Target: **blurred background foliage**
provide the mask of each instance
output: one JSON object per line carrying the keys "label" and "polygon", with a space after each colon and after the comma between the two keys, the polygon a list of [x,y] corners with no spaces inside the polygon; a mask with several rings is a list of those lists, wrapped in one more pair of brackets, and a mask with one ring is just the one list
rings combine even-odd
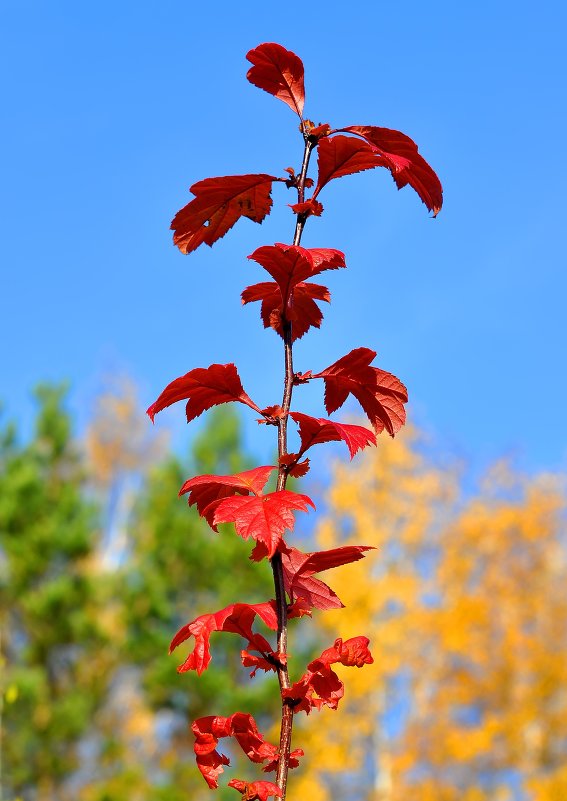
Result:
{"label": "blurred background foliage", "polygon": [[[77,439],[66,407],[63,387],[38,387],[35,435],[23,443],[14,425],[5,421],[0,428],[0,586],[2,645],[2,800],[13,801],[177,801],[206,798],[210,793],[195,767],[187,721],[202,715],[250,711],[274,742],[279,703],[273,676],[250,681],[239,660],[241,643],[234,635],[213,636],[213,664],[201,678],[175,673],[186,652],[166,655],[173,633],[188,620],[236,601],[262,602],[273,595],[269,565],[249,562],[250,547],[225,526],[216,536],[176,494],[186,477],[199,473],[232,473],[255,465],[243,448],[238,417],[230,407],[211,412],[185,458],[174,454],[141,414],[133,385],[117,379],[98,400],[87,432]],[[313,623],[300,621],[301,638],[290,650],[314,655],[340,636],[369,635],[375,659],[374,665],[344,672],[346,693],[339,710],[299,717],[295,745],[306,749],[304,764],[291,779],[290,798],[389,801],[565,801],[567,795],[567,547],[565,483],[559,475],[524,477],[504,463],[495,464],[474,493],[459,467],[443,460],[418,432],[410,430],[394,442],[380,437],[379,448],[348,464],[336,462],[324,506],[320,481],[313,498],[325,514],[299,545],[306,550],[350,543],[374,545],[378,550],[363,561],[334,571],[328,579],[347,607],[343,612],[316,613]],[[257,778],[253,767],[238,765],[231,776]],[[233,790],[220,788],[217,798],[235,798]],[[317,454],[329,460],[331,446]],[[298,678],[306,659],[293,668]]]}

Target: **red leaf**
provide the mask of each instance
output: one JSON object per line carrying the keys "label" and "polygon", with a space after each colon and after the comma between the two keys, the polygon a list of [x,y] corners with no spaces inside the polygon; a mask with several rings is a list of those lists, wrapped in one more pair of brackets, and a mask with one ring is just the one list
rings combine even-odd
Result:
{"label": "red leaf", "polygon": [[406,387],[394,375],[369,365],[377,353],[367,348],[357,348],[321,372],[310,376],[310,378],[323,378],[325,382],[325,407],[329,414],[341,407],[350,393],[358,400],[378,434],[385,428],[392,437],[400,430],[406,419],[404,404],[408,400]]}
{"label": "red leaf", "polygon": [[266,801],[269,796],[282,797],[282,790],[274,783],[266,781],[258,781],[249,783],[239,780],[232,779],[227,785],[236,789],[242,793],[242,801]]}
{"label": "red leaf", "polygon": [[251,761],[258,763],[274,759],[278,753],[277,748],[264,740],[257,728],[254,718],[249,714],[238,712],[229,717],[209,716],[195,720],[192,727],[195,737],[194,748],[197,764],[209,787],[213,789],[218,787],[218,775],[223,772],[223,765],[229,765],[231,761],[227,757],[216,751],[219,739],[225,737],[235,737],[241,748]]}
{"label": "red leaf", "polygon": [[[320,328],[323,317],[322,313],[315,300],[330,303],[330,293],[327,287],[313,283],[301,282],[294,287],[292,300],[286,311],[286,317],[292,324],[292,340],[294,341],[300,338],[312,327]],[[283,331],[282,324],[282,307],[274,310],[270,316],[271,320],[271,325],[281,336]]]}
{"label": "red leaf", "polygon": [[335,137],[321,139],[318,146],[318,181],[312,199],[316,198],[323,187],[331,180],[380,166],[388,166],[387,162],[374,146],[355,138],[344,136],[333,136]]}
{"label": "red leaf", "polygon": [[304,598],[297,598],[292,604],[288,604],[287,611],[288,619],[300,618],[306,615],[310,617],[312,616],[312,609]]}
{"label": "red leaf", "polygon": [[308,506],[315,508],[310,497],[287,490],[283,490],[260,497],[231,497],[221,500],[216,509],[213,521],[215,525],[219,523],[234,522],[237,534],[245,539],[251,537],[257,541],[260,547],[255,553],[254,558],[258,561],[265,556],[271,559],[276,551],[286,529],[293,530],[294,524],[294,510],[307,511]]}
{"label": "red leaf", "polygon": [[[328,666],[338,662],[346,666],[352,666],[361,667],[365,664],[372,664],[374,660],[368,648],[369,640],[366,636],[359,635],[343,642],[342,638],[337,638],[333,647],[325,650],[316,662],[320,662]],[[307,667],[311,667],[312,663]]]}
{"label": "red leaf", "polygon": [[277,671],[277,662],[284,663],[286,662],[285,654],[283,660],[281,654],[270,650],[266,652],[272,659],[251,654],[246,650],[241,650],[241,660],[244,667],[253,667],[250,677],[254,677],[258,669],[262,669],[266,672],[273,671]]}
{"label": "red leaf", "polygon": [[376,439],[373,432],[361,426],[343,424],[324,419],[317,419],[298,412],[291,412],[290,416],[299,426],[299,433],[301,440],[301,449],[298,456],[303,455],[311,446],[330,441],[344,441],[348,447],[351,458],[360,450],[371,444],[376,445]]}
{"label": "red leaf", "polygon": [[288,474],[296,478],[300,478],[305,476],[309,472],[310,466],[310,459],[306,459],[302,461],[295,464],[288,470]]}
{"label": "red leaf", "polygon": [[287,411],[285,413],[280,405],[271,405],[261,410],[264,419],[257,421],[260,423],[265,423],[270,422],[277,425],[277,420],[281,419],[287,415]]}
{"label": "red leaf", "polygon": [[196,368],[176,379],[168,385],[155,402],[148,408],[147,413],[152,421],[157,413],[180,400],[187,400],[186,409],[187,423],[196,418],[204,411],[218,404],[238,401],[260,413],[259,408],[244,391],[235,364],[213,364],[206,368]]}
{"label": "red leaf", "polygon": [[443,199],[443,191],[439,179],[434,171],[418,152],[418,147],[412,139],[399,131],[373,126],[350,126],[341,130],[360,136],[377,149],[386,162],[385,166],[390,170],[399,190],[408,184],[413,188],[430,211],[436,216],[442,207]]}
{"label": "red leaf", "polygon": [[207,668],[211,660],[209,642],[211,634],[215,631],[220,631],[236,633],[248,640],[249,647],[260,648],[261,652],[271,652],[271,646],[262,636],[254,633],[251,628],[256,616],[260,617],[267,626],[273,630],[277,630],[277,616],[273,602],[252,605],[239,603],[231,605],[215,613],[202,615],[184,626],[177,632],[170,645],[169,653],[192,636],[196,639],[194,648],[183,664],[178,667],[178,672],[184,672],[195,669],[199,675]]}
{"label": "red leaf", "polygon": [[[286,317],[292,324],[292,340],[295,341],[303,336],[312,326],[319,328],[324,316],[314,300],[330,302],[330,294],[327,287],[312,283],[300,282],[292,289],[293,299],[291,306],[287,308]],[[283,325],[283,305],[280,287],[274,282],[263,282],[246,288],[241,295],[243,304],[261,300],[261,318],[265,328],[271,327],[283,338],[284,334]]]}
{"label": "red leaf", "polygon": [[330,249],[309,249],[298,246],[277,243],[273,246],[262,246],[252,253],[248,258],[257,262],[269,273],[279,286],[283,305],[287,306],[293,289],[298,284],[326,270],[344,268],[345,264],[344,255],[341,251]]}
{"label": "red leaf", "polygon": [[326,123],[315,126],[311,121],[307,120],[305,122],[305,130],[309,137],[313,140],[313,139],[318,140],[329,135],[332,131],[330,125]]}
{"label": "red leaf", "polygon": [[302,118],[305,97],[304,84],[304,68],[301,59],[294,53],[275,43],[263,43],[248,52],[245,58],[253,64],[247,74],[247,79],[253,84],[280,99],[285,103]]}
{"label": "red leaf", "polygon": [[365,552],[369,550],[375,550],[374,546],[367,546],[349,545],[323,551],[302,554],[303,560],[296,570],[293,581],[296,582],[299,576],[308,576],[354,562],[364,558]]}
{"label": "red leaf", "polygon": [[187,254],[203,243],[211,246],[219,239],[243,216],[260,224],[270,212],[272,204],[270,195],[273,181],[280,180],[273,176],[265,174],[248,174],[243,175],[208,178],[193,184],[189,190],[196,196],[174,216],[170,227],[174,232],[173,242],[183,253]]}
{"label": "red leaf", "polygon": [[[291,770],[299,766],[299,757],[303,757],[304,753],[303,749],[299,748],[292,751],[289,756],[289,760],[288,765]],[[272,762],[264,766],[262,769],[263,772],[270,772],[276,770],[278,762],[278,759],[274,759]]]}
{"label": "red leaf", "polygon": [[311,198],[309,200],[291,205],[289,206],[295,214],[300,214],[306,217],[313,216],[321,216],[324,209],[321,203]]}
{"label": "red leaf", "polygon": [[292,602],[297,598],[305,601],[309,608],[316,608],[324,610],[343,607],[343,604],[331,588],[321,580],[313,578],[313,574],[330,569],[359,560],[364,557],[364,552],[373,548],[370,546],[345,546],[325,551],[305,553],[291,547],[281,553],[285,588]]}
{"label": "red leaf", "polygon": [[308,670],[299,681],[295,682],[289,689],[282,690],[282,697],[291,699],[296,702],[294,706],[294,712],[305,711],[308,715],[313,708],[320,709],[324,704],[335,710],[344,694],[344,685],[335,672],[329,667],[321,663],[317,665],[311,662],[309,667],[314,666],[316,670]]}
{"label": "red leaf", "polygon": [[314,300],[330,301],[330,295],[327,288],[316,284],[305,283],[305,279],[313,277],[325,270],[345,267],[344,254],[339,251],[330,249],[308,249],[297,246],[290,246],[277,243],[273,246],[263,246],[248,257],[260,263],[274,279],[276,283],[265,282],[248,287],[242,294],[243,303],[262,300],[261,315],[265,327],[271,326],[283,338],[283,319],[292,323],[293,340],[299,339],[311,326],[320,327],[323,315]]}
{"label": "red leaf", "polygon": [[213,519],[216,507],[215,501],[237,494],[260,494],[271,474],[276,469],[272,466],[263,466],[236,474],[227,476],[207,475],[197,476],[186,481],[180,490],[179,496],[188,493],[188,502],[189,506],[196,504],[199,515],[205,517],[210,526],[216,531],[217,529],[213,524]]}
{"label": "red leaf", "polygon": [[323,652],[319,658],[309,663],[306,673],[291,688],[282,691],[282,696],[296,701],[295,711],[305,711],[308,715],[312,708],[320,709],[322,705],[326,705],[335,710],[344,694],[344,685],[330,666],[335,663],[339,662],[344,665],[361,667],[365,664],[373,664],[373,659],[368,649],[369,639],[360,635],[344,642],[338,637],[333,647]]}

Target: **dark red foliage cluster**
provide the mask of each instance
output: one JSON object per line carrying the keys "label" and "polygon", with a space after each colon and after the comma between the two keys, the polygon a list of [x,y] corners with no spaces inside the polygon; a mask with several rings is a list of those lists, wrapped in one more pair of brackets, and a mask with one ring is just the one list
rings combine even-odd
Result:
{"label": "dark red foliage cluster", "polygon": [[[364,635],[336,642],[308,665],[301,678],[291,682],[287,649],[287,620],[344,606],[332,589],[315,575],[363,558],[369,546],[351,546],[306,553],[289,544],[284,535],[294,530],[296,512],[315,507],[309,496],[286,489],[287,476],[304,476],[309,469],[308,451],[314,446],[333,441],[344,441],[351,457],[369,445],[376,445],[376,436],[384,430],[393,437],[405,422],[406,388],[393,374],[372,365],[376,351],[363,347],[356,348],[324,369],[300,372],[293,369],[293,343],[322,322],[321,302],[330,303],[329,289],[311,279],[324,272],[346,267],[344,254],[334,249],[301,247],[300,241],[307,219],[324,213],[318,196],[331,180],[377,167],[389,170],[398,188],[410,185],[435,217],[443,202],[440,182],[411,139],[398,131],[374,126],[348,126],[334,129],[327,123],[316,125],[303,117],[305,98],[303,65],[299,57],[277,44],[266,42],[248,53],[250,82],[286,103],[298,115],[305,149],[300,172],[288,167],[280,178],[266,173],[207,178],[192,185],[193,199],[173,218],[174,242],[184,254],[204,243],[212,246],[243,216],[260,224],[272,208],[272,185],[277,182],[297,192],[297,202],[289,204],[296,217],[293,242],[261,246],[249,256],[270,277],[243,289],[242,303],[259,302],[263,327],[272,329],[283,339],[285,360],[283,403],[261,407],[245,392],[235,364],[217,364],[195,368],[170,383],[148,410],[150,418],[173,403],[184,400],[188,423],[213,406],[236,401],[252,409],[262,423],[277,427],[279,462],[232,475],[202,475],[189,478],[179,491],[216,532],[219,524],[232,523],[238,536],[255,541],[250,558],[256,561],[271,560],[276,598],[250,604],[236,602],[219,611],[202,615],[181,628],[172,640],[171,651],[192,638],[192,649],[177,670],[203,672],[211,662],[210,639],[214,632],[236,633],[246,645],[240,654],[244,667],[277,673],[282,701],[282,721],[279,747],[265,741],[251,715],[238,711],[227,717],[209,716],[193,721],[197,764],[209,787],[214,788],[229,759],[217,749],[220,738],[233,737],[251,761],[263,765],[263,771],[276,771],[276,782],[230,780],[229,785],[240,792],[244,801],[266,801],[268,797],[285,798],[288,769],[296,766],[303,751],[291,749],[293,715],[326,706],[336,709],[345,689],[333,665],[361,667],[373,661]],[[310,416],[291,409],[293,389],[318,378],[324,381],[324,407],[330,416],[352,395],[365,413],[372,428]],[[290,420],[297,425],[299,447],[289,452],[286,429]],[[306,175],[313,150],[317,150],[317,181]],[[264,491],[273,473],[277,474],[275,491]],[[252,630],[258,621],[266,627],[265,633]],[[266,639],[270,632],[277,632],[275,644]]]}

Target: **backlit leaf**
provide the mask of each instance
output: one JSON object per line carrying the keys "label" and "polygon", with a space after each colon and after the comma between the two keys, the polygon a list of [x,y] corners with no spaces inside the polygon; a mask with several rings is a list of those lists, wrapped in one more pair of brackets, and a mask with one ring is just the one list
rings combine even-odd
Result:
{"label": "backlit leaf", "polygon": [[233,787],[242,793],[242,801],[267,801],[269,796],[282,797],[282,790],[274,783],[266,781],[258,781],[249,783],[239,780],[232,779],[228,784],[229,787]]}
{"label": "backlit leaf", "polygon": [[333,647],[325,650],[319,658],[309,663],[306,672],[298,682],[294,683],[292,687],[282,692],[283,697],[293,699],[298,702],[294,711],[305,711],[308,715],[312,708],[320,709],[323,704],[335,710],[344,694],[344,685],[335,672],[331,669],[331,665],[338,662],[346,666],[354,666],[359,667],[373,663],[373,658],[368,648],[369,641],[367,637],[357,636],[344,642],[340,637],[336,639]]}
{"label": "backlit leaf", "polygon": [[196,368],[176,379],[168,385],[155,402],[148,408],[147,413],[153,422],[156,413],[181,400],[187,400],[186,409],[187,423],[196,418],[204,411],[216,405],[231,402],[240,402],[260,413],[259,408],[244,391],[235,364],[213,364],[206,368]]}
{"label": "backlit leaf", "polygon": [[313,248],[309,249],[298,246],[277,243],[272,246],[263,246],[255,250],[248,258],[257,262],[269,273],[279,286],[283,304],[287,305],[293,289],[298,284],[327,270],[346,267],[344,254],[340,251],[332,249]]}
{"label": "backlit leaf", "polygon": [[261,223],[270,212],[272,204],[270,195],[273,181],[280,180],[273,176],[265,174],[249,174],[243,175],[208,178],[193,184],[189,190],[196,196],[174,216],[170,227],[174,232],[173,243],[186,255],[203,243],[211,246],[220,238],[243,216],[257,223]]}
{"label": "backlit leaf", "polygon": [[222,499],[216,508],[213,520],[214,525],[221,523],[233,522],[238,535],[245,539],[254,538],[260,547],[254,549],[253,558],[258,561],[266,556],[270,559],[276,551],[286,529],[293,530],[295,521],[294,511],[307,511],[308,506],[315,508],[310,497],[287,490],[283,490],[263,496],[247,497],[238,496]]}
{"label": "backlit leaf", "polygon": [[295,548],[289,547],[281,553],[285,589],[292,602],[298,599],[303,599],[309,608],[317,608],[323,610],[341,608],[343,604],[331,588],[321,580],[313,578],[314,574],[362,559],[365,551],[372,550],[372,546],[346,546],[319,552],[304,553]]}
{"label": "backlit leaf", "polygon": [[359,635],[343,642],[342,638],[337,638],[333,647],[325,650],[318,659],[317,661],[322,663],[328,666],[335,663],[340,663],[346,666],[352,666],[361,667],[365,664],[372,664],[374,660],[368,648],[369,642],[369,638]]}
{"label": "backlit leaf", "polygon": [[385,428],[391,436],[395,435],[405,422],[406,417],[404,405],[408,400],[406,388],[395,376],[378,368],[371,367],[370,363],[376,355],[375,351],[365,348],[357,348],[321,372],[310,376],[310,378],[323,378],[325,382],[325,407],[329,414],[341,407],[350,393],[358,400],[378,434]]}
{"label": "backlit leaf", "polygon": [[215,613],[202,615],[184,626],[177,632],[170,645],[170,655],[174,649],[191,637],[195,639],[194,648],[183,664],[178,667],[178,672],[196,670],[199,675],[207,668],[211,660],[209,641],[212,633],[216,631],[230,632],[239,634],[248,641],[248,647],[259,649],[263,652],[271,652],[271,646],[262,636],[253,632],[251,627],[257,615],[261,618],[266,625],[273,630],[277,630],[277,616],[274,602],[268,602],[252,605],[240,603],[233,604]]}
{"label": "backlit leaf", "polygon": [[386,162],[384,165],[390,170],[398,188],[402,188],[408,184],[413,188],[430,211],[436,216],[442,207],[443,199],[443,191],[438,176],[418,151],[418,147],[410,137],[396,130],[372,126],[350,126],[341,130],[349,132],[361,137],[371,145],[377,149]]}
{"label": "backlit leaf", "polygon": [[376,446],[376,439],[373,432],[361,426],[348,424],[343,424],[324,419],[317,419],[298,412],[291,412],[290,416],[299,426],[299,433],[301,440],[301,448],[298,456],[303,455],[312,445],[333,441],[344,441],[348,447],[351,458],[360,450],[371,444]]}
{"label": "backlit leaf", "polygon": [[246,58],[254,65],[248,70],[247,78],[251,83],[280,99],[302,118],[305,97],[304,84],[304,68],[301,59],[295,54],[276,43],[264,43],[246,53]]}
{"label": "backlit leaf", "polygon": [[[315,301],[331,302],[329,290],[325,286],[308,282],[300,282],[293,287],[293,303],[287,308],[286,319],[292,323],[292,341],[299,339],[312,327],[320,327],[323,318],[323,314]],[[242,294],[242,302],[245,304],[256,301],[262,301],[260,315],[265,328],[271,327],[283,338],[284,334],[283,321],[283,305],[280,287],[274,282],[263,282],[246,288]]]}
{"label": "backlit leaf", "polygon": [[242,300],[244,304],[255,301],[262,301],[261,316],[265,327],[272,327],[280,336],[284,335],[284,320],[292,324],[292,339],[295,340],[304,335],[311,326],[320,327],[323,316],[315,300],[330,302],[330,294],[327,288],[321,285],[309,283],[305,281],[326,270],[345,267],[344,254],[338,250],[313,248],[309,249],[277,243],[273,246],[264,246],[257,249],[249,258],[255,260],[274,278],[275,282],[264,282],[248,287],[242,294]]}
{"label": "backlit leaf", "polygon": [[213,529],[217,530],[213,523],[213,519],[216,507],[216,501],[236,494],[247,495],[251,493],[260,494],[275,468],[271,466],[263,466],[229,476],[205,475],[197,476],[186,481],[180,490],[179,495],[188,494],[188,504],[197,506],[198,513],[205,518]]}
{"label": "backlit leaf", "polygon": [[318,182],[312,197],[315,198],[326,184],[331,180],[380,166],[388,166],[387,162],[375,147],[357,138],[340,135],[321,139],[318,146]]}
{"label": "backlit leaf", "polygon": [[219,739],[226,737],[234,737],[246,755],[252,762],[260,763],[277,758],[278,749],[266,741],[258,730],[255,720],[250,714],[237,712],[228,717],[208,716],[195,720],[191,726],[195,737],[194,749],[196,756],[197,765],[209,787],[213,789],[218,788],[218,777],[224,770],[223,765],[230,765],[230,760],[224,755],[219,753],[216,749]]}

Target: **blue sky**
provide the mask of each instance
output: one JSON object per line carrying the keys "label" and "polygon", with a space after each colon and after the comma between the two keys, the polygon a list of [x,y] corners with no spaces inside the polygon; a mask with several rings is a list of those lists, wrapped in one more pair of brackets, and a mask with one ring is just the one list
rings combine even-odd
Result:
{"label": "blue sky", "polygon": [[[377,349],[378,365],[397,374],[409,387],[413,419],[433,432],[443,445],[479,466],[500,455],[513,455],[526,470],[567,469],[567,381],[565,365],[567,284],[564,240],[567,184],[564,32],[567,14],[561,3],[479,2],[466,6],[450,2],[283,4],[160,2],[18,2],[3,2],[0,56],[5,83],[0,135],[3,158],[1,203],[2,265],[0,394],[10,414],[29,427],[32,415],[29,389],[39,380],[71,380],[71,406],[81,426],[88,417],[102,375],[111,370],[127,370],[139,384],[145,407],[172,378],[198,366],[235,360],[248,393],[262,406],[281,400],[281,341],[259,326],[257,306],[240,307],[240,289],[264,277],[245,256],[260,245],[291,240],[293,224],[285,189],[274,187],[274,211],[261,227],[244,220],[220,242],[184,258],[172,247],[169,226],[173,214],[189,200],[188,186],[203,177],[251,172],[278,173],[301,160],[301,139],[289,108],[245,81],[247,50],[264,41],[277,41],[301,55],[306,67],[307,117],[335,125],[372,124],[399,129],[413,137],[444,183],[445,207],[434,221],[409,187],[398,193],[385,169],[345,178],[324,190],[325,216],[309,222],[303,245],[344,249],[349,270],[328,275],[333,297],[322,328],[297,345],[296,369],[322,369],[355,346]],[[320,388],[307,389],[293,406],[322,416]],[[163,415],[184,438],[181,408]]]}

